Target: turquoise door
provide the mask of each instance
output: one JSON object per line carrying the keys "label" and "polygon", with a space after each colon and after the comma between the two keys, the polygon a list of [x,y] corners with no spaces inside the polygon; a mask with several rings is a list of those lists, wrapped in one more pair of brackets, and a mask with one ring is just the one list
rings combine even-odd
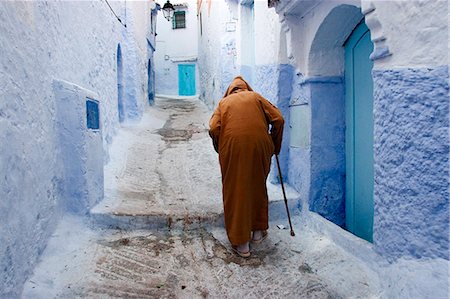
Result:
{"label": "turquoise door", "polygon": [[180,64],[178,65],[179,83],[179,95],[191,96],[196,94],[195,79],[195,65],[193,64]]}
{"label": "turquoise door", "polygon": [[373,50],[373,45],[370,38],[370,32],[363,21],[354,31],[345,44],[345,73],[346,95],[346,225],[348,230],[358,236],[371,242],[373,238],[373,216],[374,212],[373,195],[374,185],[373,162],[373,82],[371,73],[373,64],[369,57]]}

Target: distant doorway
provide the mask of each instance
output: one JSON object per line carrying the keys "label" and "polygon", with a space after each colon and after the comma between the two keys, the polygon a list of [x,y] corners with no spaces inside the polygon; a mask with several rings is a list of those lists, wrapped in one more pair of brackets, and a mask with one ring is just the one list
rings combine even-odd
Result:
{"label": "distant doorway", "polygon": [[120,43],[117,48],[117,76],[118,96],[118,110],[119,122],[123,122],[125,118],[124,103],[124,99],[123,92],[124,94],[123,85],[123,66],[121,48]]}
{"label": "distant doorway", "polygon": [[374,208],[373,193],[374,189],[373,129],[373,85],[372,74],[373,62],[368,58],[373,50],[369,29],[363,21],[355,29],[345,44],[345,73],[346,107],[346,226],[349,231],[368,241],[373,242],[373,224]]}
{"label": "distant doorway", "polygon": [[196,93],[195,70],[195,65],[193,64],[179,64],[178,67],[178,71],[179,77],[178,75],[179,83],[179,95],[190,96],[195,95]]}

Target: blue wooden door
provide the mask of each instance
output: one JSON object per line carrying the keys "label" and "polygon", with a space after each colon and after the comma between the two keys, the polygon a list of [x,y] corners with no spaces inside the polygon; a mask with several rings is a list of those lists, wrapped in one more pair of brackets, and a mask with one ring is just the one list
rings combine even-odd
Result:
{"label": "blue wooden door", "polygon": [[195,65],[193,64],[180,64],[178,65],[179,91],[179,95],[191,96],[196,94],[195,79]]}
{"label": "blue wooden door", "polygon": [[373,45],[370,38],[370,32],[363,21],[354,31],[345,44],[345,73],[346,95],[346,223],[347,229],[356,235],[371,242],[373,238],[373,216],[374,212],[373,193],[374,179],[373,168],[373,82],[371,73],[373,64],[369,57],[373,50]]}

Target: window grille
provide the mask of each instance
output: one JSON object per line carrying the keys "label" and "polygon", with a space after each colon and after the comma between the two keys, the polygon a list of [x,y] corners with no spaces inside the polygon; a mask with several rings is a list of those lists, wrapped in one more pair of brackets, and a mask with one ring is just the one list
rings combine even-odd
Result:
{"label": "window grille", "polygon": [[185,11],[176,11],[174,12],[173,23],[173,29],[186,28],[186,22],[185,15]]}

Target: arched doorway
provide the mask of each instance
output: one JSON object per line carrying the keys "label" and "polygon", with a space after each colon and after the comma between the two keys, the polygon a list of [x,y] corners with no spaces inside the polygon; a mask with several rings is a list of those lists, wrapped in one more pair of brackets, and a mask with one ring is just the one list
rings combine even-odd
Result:
{"label": "arched doorway", "polygon": [[308,76],[303,84],[310,92],[311,128],[311,163],[311,177],[309,205],[310,210],[318,213],[329,220],[347,229],[360,237],[372,242],[373,217],[373,96],[370,54],[373,48],[368,29],[364,24],[364,18],[360,8],[352,5],[340,5],[331,9],[318,28],[310,48],[308,67]]}
{"label": "arched doorway", "polygon": [[364,18],[359,7],[344,4],[336,6],[330,10],[318,27],[311,45],[308,60],[307,76],[301,84],[303,89],[308,91],[310,97],[308,105],[303,106],[304,113],[310,112],[310,127],[304,126],[297,130],[310,130],[310,190],[308,202],[310,210],[319,214],[329,220],[342,227],[346,228],[345,211],[346,199],[345,188],[346,184],[345,121],[345,87],[344,76],[345,54],[343,45],[353,30]]}
{"label": "arched doorway", "polygon": [[374,49],[370,37],[370,32],[363,20],[355,29],[345,43],[345,70],[346,134],[346,228],[356,235],[369,241],[373,240],[373,224],[374,206],[373,199],[374,181],[373,166],[374,162],[373,155],[373,85],[372,74],[373,62],[368,58]]}
{"label": "arched doorway", "polygon": [[122,55],[121,48],[120,44],[118,44],[117,51],[117,75],[118,97],[118,112],[119,122],[123,122],[125,118],[124,104],[123,75],[123,68]]}

